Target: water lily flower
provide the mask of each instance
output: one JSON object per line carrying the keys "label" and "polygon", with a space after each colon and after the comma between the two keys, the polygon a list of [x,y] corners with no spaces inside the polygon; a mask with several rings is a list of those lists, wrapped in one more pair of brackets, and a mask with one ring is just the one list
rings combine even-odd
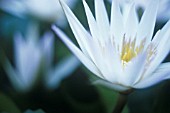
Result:
{"label": "water lily flower", "polygon": [[33,38],[28,37],[30,38],[25,40],[24,39],[21,34],[17,34],[14,38],[14,42],[15,58],[15,66],[17,67],[13,68],[13,67],[7,59],[6,63],[6,67],[5,68],[10,81],[11,81],[12,84],[17,91],[23,91],[21,92],[29,91],[33,86],[38,76],[38,70],[39,72],[42,56],[41,48],[39,46],[33,39]]}
{"label": "water lily flower", "polygon": [[5,70],[9,78],[9,79],[16,90],[22,92],[26,92],[31,90],[37,81],[39,77],[39,72],[43,70],[44,76],[41,76],[42,80],[43,78],[45,83],[43,84],[47,86],[47,88],[54,89],[58,87],[61,81],[72,73],[79,65],[80,64],[78,60],[73,56],[72,55],[68,57],[63,59],[63,61],[58,64],[54,69],[52,65],[52,64],[54,53],[54,43],[53,45],[54,39],[54,35],[50,31],[45,33],[41,38],[40,40],[39,37],[39,31],[37,23],[31,23],[27,31],[26,38],[24,38],[19,32],[18,34],[14,36],[14,49],[15,57],[14,61],[15,65],[15,68],[12,66],[8,59],[6,59],[5,66]]}
{"label": "water lily flower", "polygon": [[103,0],[94,0],[95,4],[95,19],[92,13],[85,0],[83,2],[88,23],[90,29],[90,33],[85,29],[70,9],[66,4],[66,3],[61,0],[60,1],[67,18],[73,33],[80,47],[80,49],[58,28],[54,25],[52,27],[54,31],[58,34],[60,38],[66,45],[79,59],[89,70],[100,78],[100,82],[97,82],[107,86],[119,91],[124,91],[135,88],[145,88],[153,85],[157,83],[170,77],[170,63],[161,63],[169,52],[170,48],[170,21],[167,22],[165,26],[161,29],[153,36],[154,29],[155,25],[157,12],[158,10],[159,0],[152,0],[146,9],[140,21],[139,20],[136,11],[134,3],[131,6],[129,11],[128,16],[124,16],[120,9],[120,7],[117,0],[112,1],[111,15],[110,22],[109,21],[108,16]]}
{"label": "water lily flower", "polygon": [[[170,11],[169,13],[170,7],[169,8],[170,4],[170,0],[160,0],[159,6],[157,19],[160,21],[167,21],[170,17]],[[138,8],[142,8],[144,10],[147,6],[151,0],[119,0],[119,3],[120,1],[123,5],[127,5],[131,2],[135,1],[137,9]],[[110,2],[113,0],[109,0]]]}
{"label": "water lily flower", "polygon": [[[26,0],[2,0],[0,3],[0,8],[12,14],[17,16],[22,17],[28,16],[35,17],[41,20],[51,22],[55,22],[57,20],[63,20],[58,23],[61,23],[65,21],[63,21],[64,17],[64,14],[60,5],[59,4],[58,0]],[[77,0],[64,0],[65,2],[69,4],[70,7],[73,7],[76,1]]]}
{"label": "water lily flower", "polygon": [[15,68],[13,67],[7,59],[5,63],[5,69],[9,78],[9,79],[14,87],[17,91],[21,91],[23,92],[30,91],[33,86],[34,86],[36,81],[38,78],[38,73],[41,67],[42,61],[42,59],[45,63],[43,64],[46,65],[46,68],[50,65],[53,52],[53,42],[52,42],[54,38],[52,33],[50,32],[46,32],[40,41],[38,41],[39,35],[39,29],[37,24],[35,23],[30,23],[30,25],[27,30],[26,38],[25,38],[20,34],[22,33],[17,33],[14,37],[14,51],[15,57],[14,61],[15,65]]}

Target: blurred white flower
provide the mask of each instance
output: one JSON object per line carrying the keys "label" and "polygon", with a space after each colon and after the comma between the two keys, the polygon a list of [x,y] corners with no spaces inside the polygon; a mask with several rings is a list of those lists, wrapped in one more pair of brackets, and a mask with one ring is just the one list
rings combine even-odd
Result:
{"label": "blurred white flower", "polygon": [[37,78],[38,72],[39,71],[41,62],[42,54],[40,46],[33,40],[32,41],[33,37],[30,38],[25,40],[24,39],[21,35],[22,34],[17,34],[14,38],[15,60],[15,68],[13,68],[9,61],[6,64],[6,69],[5,67],[8,76],[11,82],[15,88],[16,90],[21,91],[28,91],[31,89],[35,82]]}
{"label": "blurred white flower", "polygon": [[39,32],[38,25],[35,23],[31,23],[27,31],[26,38],[22,37],[22,36],[19,32],[14,38],[14,49],[15,59],[14,64],[15,62],[15,67],[14,69],[10,62],[9,62],[7,58],[5,64],[5,69],[10,80],[16,90],[24,92],[29,91],[30,91],[33,86],[34,86],[36,82],[39,77],[39,74],[40,70],[43,71],[44,76],[40,76],[42,80],[43,78],[45,83],[43,84],[47,86],[47,88],[54,89],[58,87],[60,83],[64,78],[68,76],[78,67],[80,63],[79,62],[75,57],[71,56],[67,58],[66,58],[54,68],[53,68],[52,64],[54,53],[54,35],[50,32],[46,32],[40,40],[39,37]]}
{"label": "blurred white flower", "polygon": [[[159,6],[157,19],[160,21],[165,21],[169,20],[170,16],[170,10],[169,12],[170,8],[170,0],[160,0]],[[138,8],[142,8],[144,11],[145,9],[149,4],[149,2],[152,0],[119,0],[119,2],[123,5],[127,5],[131,2],[135,2],[137,7]],[[109,0],[110,2],[113,0]]]}
{"label": "blurred white flower", "polygon": [[149,5],[146,9],[139,23],[134,3],[133,5],[132,3],[129,11],[128,16],[124,16],[120,9],[119,5],[117,0],[113,0],[111,12],[111,21],[110,23],[108,17],[103,0],[95,0],[95,19],[85,0],[83,2],[90,30],[90,33],[85,29],[72,12],[66,4],[61,0],[60,0],[71,28],[80,47],[80,49],[73,44],[65,34],[59,29],[55,26],[53,26],[53,30],[58,34],[61,39],[68,47],[79,59],[88,69],[96,75],[102,79],[97,82],[107,86],[109,86],[116,90],[120,91],[124,91],[133,88],[145,88],[155,84],[170,77],[170,63],[161,63],[169,52],[170,48],[170,21],[161,29],[160,29],[153,38],[153,35],[156,19],[157,12],[158,8],[159,0],[152,0]]}
{"label": "blurred white flower", "polygon": [[[20,17],[24,17],[28,15],[38,18],[38,19],[50,22],[55,22],[57,19],[61,25],[62,21],[63,23],[64,16],[63,12],[58,0],[2,0],[0,3],[0,8],[1,8],[6,11],[13,14],[18,16]],[[64,0],[65,2],[69,4],[70,7],[74,6],[76,0]]]}

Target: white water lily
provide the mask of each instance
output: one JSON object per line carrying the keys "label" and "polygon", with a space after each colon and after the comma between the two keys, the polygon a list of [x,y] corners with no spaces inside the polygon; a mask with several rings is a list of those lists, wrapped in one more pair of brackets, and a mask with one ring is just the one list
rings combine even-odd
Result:
{"label": "white water lily", "polygon": [[[13,14],[18,16],[20,17],[24,17],[28,15],[38,18],[38,19],[51,22],[55,22],[57,20],[63,20],[64,18],[64,14],[58,0],[2,0],[0,3],[0,8],[1,8],[6,11]],[[73,7],[76,1],[77,0],[64,0],[65,2],[69,4],[70,7]],[[60,21],[61,24],[64,21]]]}
{"label": "white water lily", "polygon": [[80,62],[78,60],[75,56],[70,56],[66,58],[64,58],[62,62],[58,63],[58,65],[54,67],[53,68],[52,64],[54,53],[54,37],[53,33],[49,31],[47,32],[39,39],[39,31],[37,23],[31,23],[28,29],[27,30],[26,38],[24,38],[19,32],[18,34],[14,36],[14,50],[15,57],[14,61],[15,65],[15,68],[12,66],[8,59],[6,59],[4,64],[5,70],[13,86],[17,91],[26,92],[31,90],[37,81],[39,77],[40,73],[38,72],[43,71],[44,76],[41,76],[44,82],[44,84],[47,88],[52,89],[53,89],[57,88],[62,80],[67,77],[73,73],[75,69],[79,66]]}
{"label": "white water lily", "polygon": [[[160,0],[159,6],[157,19],[160,21],[167,21],[170,17],[170,11],[169,13],[170,7],[170,0]],[[147,6],[151,0],[119,0],[120,3],[124,5],[128,5],[129,3],[134,1],[136,3],[136,7],[138,8],[142,8],[144,10]],[[110,2],[113,0],[109,0]]]}
{"label": "white water lily", "polygon": [[6,69],[5,67],[8,76],[15,89],[19,91],[28,91],[31,89],[35,82],[37,78],[37,76],[40,66],[40,64],[42,56],[41,50],[37,44],[32,40],[26,40],[26,42],[20,34],[14,37],[15,39],[15,44],[14,42],[15,48],[15,62],[16,68],[13,68],[9,61],[6,62]]}
{"label": "white water lily", "polygon": [[109,86],[116,90],[120,91],[124,91],[133,88],[145,88],[155,84],[170,77],[170,63],[161,63],[169,52],[170,48],[170,21],[161,29],[153,36],[157,12],[158,8],[159,0],[152,0],[149,5],[146,9],[139,23],[138,17],[136,13],[135,5],[132,4],[129,11],[128,16],[124,16],[120,9],[117,0],[113,0],[112,5],[110,23],[108,17],[103,0],[95,0],[95,19],[85,0],[83,0],[83,3],[88,22],[90,33],[85,29],[72,12],[66,4],[61,0],[60,1],[69,22],[71,28],[80,47],[80,49],[74,44],[68,38],[60,29],[55,26],[52,27],[54,31],[58,34],[61,39],[68,47],[79,59],[87,68],[101,79],[98,83],[102,83],[104,85]]}
{"label": "white water lily", "polygon": [[37,41],[39,36],[39,30],[37,24],[33,23],[32,22],[27,30],[26,38],[24,39],[20,32],[18,34],[14,36],[14,51],[15,57],[14,61],[15,65],[15,68],[13,68],[13,67],[8,60],[6,60],[5,67],[5,69],[10,80],[16,90],[26,92],[24,91],[29,91],[34,85],[38,77],[38,73],[42,63],[41,63],[43,59],[45,59],[45,63],[43,64],[47,65],[46,68],[51,65],[51,60],[53,52],[52,50],[53,46],[52,42],[54,38],[52,33],[50,32],[46,32],[41,40],[42,41]]}

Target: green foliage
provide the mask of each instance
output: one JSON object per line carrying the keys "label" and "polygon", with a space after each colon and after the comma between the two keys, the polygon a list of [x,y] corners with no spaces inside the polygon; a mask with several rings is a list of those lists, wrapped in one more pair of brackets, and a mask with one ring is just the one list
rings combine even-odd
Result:
{"label": "green foliage", "polygon": [[21,112],[15,103],[7,96],[0,92],[0,112],[14,113],[21,113]]}

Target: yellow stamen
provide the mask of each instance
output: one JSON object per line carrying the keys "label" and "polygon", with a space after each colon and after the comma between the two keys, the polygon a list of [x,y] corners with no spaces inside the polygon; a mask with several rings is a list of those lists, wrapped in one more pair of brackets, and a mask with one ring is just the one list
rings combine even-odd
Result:
{"label": "yellow stamen", "polygon": [[123,66],[124,66],[135,57],[142,51],[144,47],[145,39],[141,41],[140,45],[138,46],[136,46],[136,40],[135,38],[132,42],[129,38],[129,41],[127,41],[126,42],[125,37],[124,35],[122,47],[121,58]]}

